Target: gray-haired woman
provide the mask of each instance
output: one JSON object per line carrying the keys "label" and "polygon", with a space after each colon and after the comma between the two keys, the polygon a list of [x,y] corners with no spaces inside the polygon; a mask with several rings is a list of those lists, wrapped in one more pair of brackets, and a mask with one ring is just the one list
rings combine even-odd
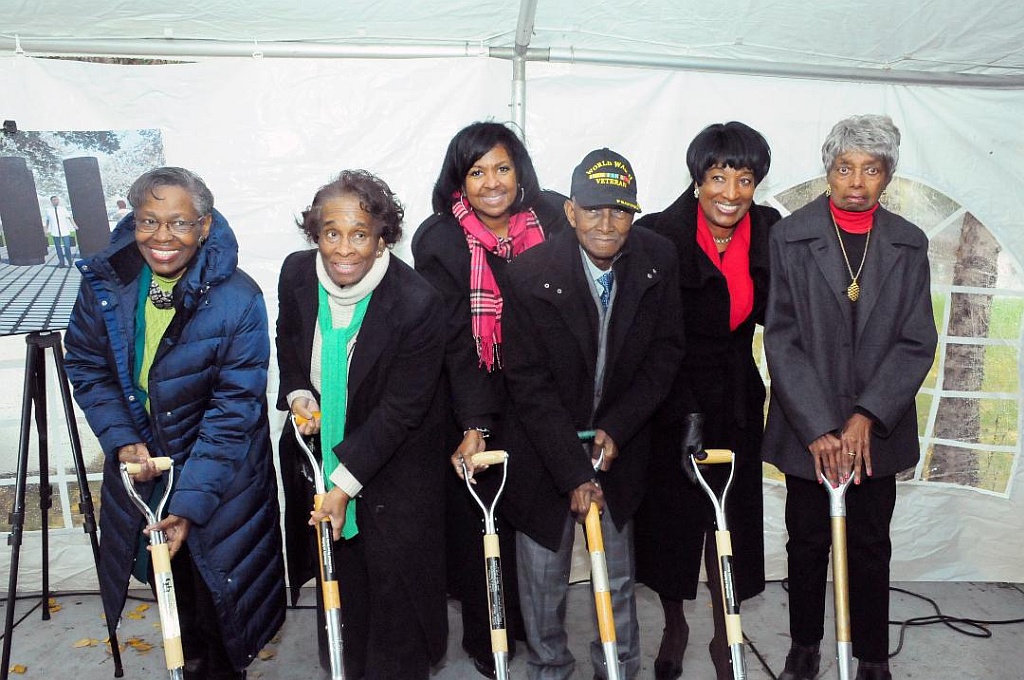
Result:
{"label": "gray-haired woman", "polygon": [[214,197],[200,177],[184,168],[162,167],[136,178],[127,197],[134,210],[119,221],[107,249],[78,263],[84,279],[66,331],[67,371],[77,400],[104,451],[101,517],[100,586],[107,620],[118,620],[124,607],[130,574],[153,584],[149,553],[139,545],[144,522],[120,482],[119,462],[143,464],[134,481],[141,496],[158,499],[166,484],[151,458],[172,456],[175,469],[167,516],[155,526],[167,534],[185,657],[185,679],[244,680],[244,669],[284,622],[285,606],[277,489],[266,404],[269,340],[265,304],[259,286],[237,266],[238,244],[228,221],[214,207]]}
{"label": "gray-haired woman", "polygon": [[829,502],[822,483],[836,485],[852,476],[854,480],[846,495],[853,655],[859,659],[857,680],[888,680],[891,676],[888,665],[888,594],[891,547],[889,528],[895,502],[895,474],[916,464],[919,456],[915,396],[931,365],[937,340],[932,313],[927,239],[919,228],[878,205],[879,197],[890,182],[898,160],[900,132],[887,116],[865,115],[844,119],[835,125],[821,148],[828,186],[825,194],[776,224],[770,236],[771,279],[766,314],[764,344],[773,382],[762,456],[786,474],[791,648],[781,680],[811,679],[818,673],[830,539]]}

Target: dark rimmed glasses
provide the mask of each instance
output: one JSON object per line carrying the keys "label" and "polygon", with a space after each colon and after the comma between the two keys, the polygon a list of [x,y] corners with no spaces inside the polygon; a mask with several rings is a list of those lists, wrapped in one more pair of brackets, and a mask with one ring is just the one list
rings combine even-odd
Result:
{"label": "dark rimmed glasses", "polygon": [[202,223],[204,216],[194,221],[185,220],[179,219],[175,220],[163,221],[152,219],[140,219],[135,221],[135,227],[137,231],[145,233],[156,233],[162,226],[166,225],[172,234],[182,236],[190,234],[196,226]]}

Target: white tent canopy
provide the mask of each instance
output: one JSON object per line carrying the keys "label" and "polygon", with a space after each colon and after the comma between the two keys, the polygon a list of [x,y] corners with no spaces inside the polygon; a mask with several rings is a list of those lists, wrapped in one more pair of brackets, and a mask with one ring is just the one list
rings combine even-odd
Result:
{"label": "white tent canopy", "polygon": [[191,56],[205,55],[242,56],[256,52],[269,56],[510,56],[509,48],[530,46],[526,59],[629,64],[646,63],[746,73],[797,73],[808,76],[838,76],[860,80],[941,78],[981,86],[1020,87],[1024,76],[1020,32],[1024,10],[1014,2],[975,4],[944,0],[923,3],[870,0],[853,5],[839,2],[735,2],[725,7],[677,0],[562,1],[523,0],[518,4],[501,0],[420,2],[393,1],[337,3],[330,0],[307,0],[291,5],[261,1],[216,0],[168,10],[166,4],[154,1],[93,3],[86,0],[10,2],[0,32],[9,46],[16,37],[24,50],[35,53]]}
{"label": "white tent canopy", "polygon": [[[933,239],[933,260],[957,245],[946,238],[948,223],[969,211],[1001,244],[999,297],[1023,300],[1024,143],[1019,127],[1024,115],[1024,5],[1003,0],[975,6],[951,2],[739,2],[724,6],[666,0],[569,1],[299,2],[212,0],[202,3],[47,1],[4,2],[0,17],[0,116],[27,130],[160,130],[167,162],[202,173],[240,238],[242,266],[262,284],[272,319],[276,314],[276,278],[284,254],[305,246],[293,224],[319,185],[343,167],[364,167],[384,177],[407,205],[406,236],[396,250],[406,259],[412,230],[430,212],[429,193],[450,135],[472,120],[519,120],[543,185],[566,192],[572,167],[591,149],[608,145],[629,157],[637,171],[641,205],[650,212],[667,206],[689,182],[683,158],[690,139],[708,123],[737,119],[763,132],[773,148],[773,168],[758,190],[758,200],[786,206],[786,191],[821,178],[820,142],[835,121],[852,113],[875,112],[890,114],[904,133],[897,176],[928,188],[960,208],[924,227]],[[1020,466],[1020,317],[1013,333],[984,341],[1017,357],[1012,375],[990,391],[1008,414],[999,424],[1002,440],[980,443],[1008,461],[1007,482],[998,488],[978,489],[931,480],[902,484],[894,524],[894,578],[1024,581],[1024,466]],[[782,485],[766,485],[766,523],[769,575],[785,576]],[[21,397],[12,386],[0,399],[0,476],[10,475]],[[68,530],[59,542],[63,580],[90,574],[91,557],[81,532]],[[21,385],[21,342],[0,340],[0,380]],[[86,63],[37,56],[137,56],[184,62],[149,66]],[[930,417],[923,430],[925,446],[945,441],[931,429],[942,385],[934,385],[919,404]],[[940,301],[963,289],[938,274],[932,290]],[[943,342],[964,342],[940,327]]]}

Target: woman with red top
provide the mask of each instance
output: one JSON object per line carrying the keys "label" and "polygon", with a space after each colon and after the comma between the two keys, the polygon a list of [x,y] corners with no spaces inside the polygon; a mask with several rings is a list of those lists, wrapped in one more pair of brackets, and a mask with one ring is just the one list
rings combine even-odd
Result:
{"label": "woman with red top", "polygon": [[[411,244],[416,270],[442,294],[445,306],[446,344],[445,371],[452,404],[444,449],[457,474],[448,475],[446,514],[448,574],[449,592],[462,600],[463,644],[481,675],[495,677],[480,536],[482,515],[462,482],[462,461],[487,448],[502,448],[506,395],[501,366],[503,286],[506,267],[515,257],[568,225],[563,208],[565,196],[541,190],[532,162],[524,145],[508,126],[494,122],[476,122],[460,130],[450,141],[432,196],[434,214],[419,226]],[[507,618],[510,623],[510,652],[514,651],[514,636],[521,633],[515,572],[515,533],[498,517]],[[500,473],[475,477],[481,496],[489,502],[500,480]]]}
{"label": "woman with red top", "polygon": [[857,680],[889,680],[888,653],[889,566],[891,554],[889,527],[896,499],[896,473],[917,465],[919,449],[915,396],[933,361],[937,338],[932,313],[927,239],[921,229],[878,205],[879,198],[891,180],[898,161],[900,133],[887,116],[866,115],[847,118],[834,126],[821,148],[828,186],[826,193],[775,225],[770,240],[771,288],[766,311],[764,343],[773,383],[762,454],[786,475],[790,629],[792,645],[780,680],[808,680],[818,674],[823,633],[826,581],[831,540],[828,495],[821,484],[836,485],[852,476],[854,481],[846,495],[850,607],[853,654],[859,661]]}
{"label": "woman with red top", "polygon": [[769,146],[761,134],[741,122],[710,124],[695,137],[687,150],[687,166],[694,181],[666,211],[650,215],[637,222],[665,236],[675,244],[680,263],[680,279],[687,352],[671,395],[656,417],[656,438],[645,500],[636,517],[637,578],[659,593],[665,614],[665,629],[654,669],[657,680],[679,677],[689,632],[682,601],[696,597],[702,553],[709,562],[716,635],[709,646],[720,678],[731,678],[714,558],[713,511],[704,493],[684,478],[679,460],[683,415],[697,411],[704,415],[704,445],[735,450],[737,456],[736,475],[727,510],[735,552],[736,581],[740,598],[750,598],[764,589],[761,469],[760,450],[765,389],[751,351],[755,324],[762,323],[769,277],[767,244],[769,227],[780,219],[776,209],[753,204],[754,190],[768,172],[771,158]]}

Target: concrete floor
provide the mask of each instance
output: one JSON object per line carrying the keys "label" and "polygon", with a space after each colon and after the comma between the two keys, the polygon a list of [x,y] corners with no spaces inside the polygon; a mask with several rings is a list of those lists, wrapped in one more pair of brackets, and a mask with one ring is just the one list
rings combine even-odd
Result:
{"label": "concrete floor", "polygon": [[[12,663],[26,667],[23,674],[11,673],[11,678],[73,678],[77,680],[105,680],[113,677],[113,663],[102,642],[106,636],[98,595],[56,595],[60,609],[44,622],[36,610],[14,630]],[[992,637],[985,639],[966,637],[942,625],[909,628],[902,651],[891,661],[895,679],[1018,680],[1024,676],[1024,624],[991,626]],[[965,618],[997,620],[1024,618],[1024,590],[1020,585],[977,583],[906,583],[897,585],[935,599],[944,614]],[[308,609],[289,610],[288,618],[278,637],[250,667],[250,680],[326,679],[315,661],[314,612]],[[772,670],[770,674],[747,648],[748,677],[754,680],[773,677],[781,671],[788,646],[786,595],[780,584],[771,583],[764,594],[744,604],[742,616],[745,631]],[[165,678],[155,605],[133,618],[124,618],[119,634],[122,645],[134,638],[122,654],[126,678]],[[686,607],[691,626],[691,645],[684,660],[683,679],[714,679],[714,672],[705,648],[711,634],[711,612],[705,593]],[[591,594],[586,582],[571,588],[569,605],[570,641],[578,662],[575,678],[591,678],[586,644],[594,635]],[[660,640],[661,614],[656,595],[642,586],[638,593],[644,664],[640,678],[653,678],[653,660]],[[461,649],[458,602],[449,603],[451,627],[449,653],[433,674],[432,680],[476,680],[480,678]],[[935,613],[926,602],[894,592],[890,617],[899,620]],[[518,654],[510,668],[511,678],[525,678],[525,653]],[[836,677],[835,662],[823,658],[820,678]],[[16,619],[38,602],[22,599],[17,604]],[[898,627],[890,628],[891,650],[897,647]],[[299,605],[312,602],[311,590]],[[128,613],[141,602],[129,600]],[[827,633],[825,645],[832,644]]]}

